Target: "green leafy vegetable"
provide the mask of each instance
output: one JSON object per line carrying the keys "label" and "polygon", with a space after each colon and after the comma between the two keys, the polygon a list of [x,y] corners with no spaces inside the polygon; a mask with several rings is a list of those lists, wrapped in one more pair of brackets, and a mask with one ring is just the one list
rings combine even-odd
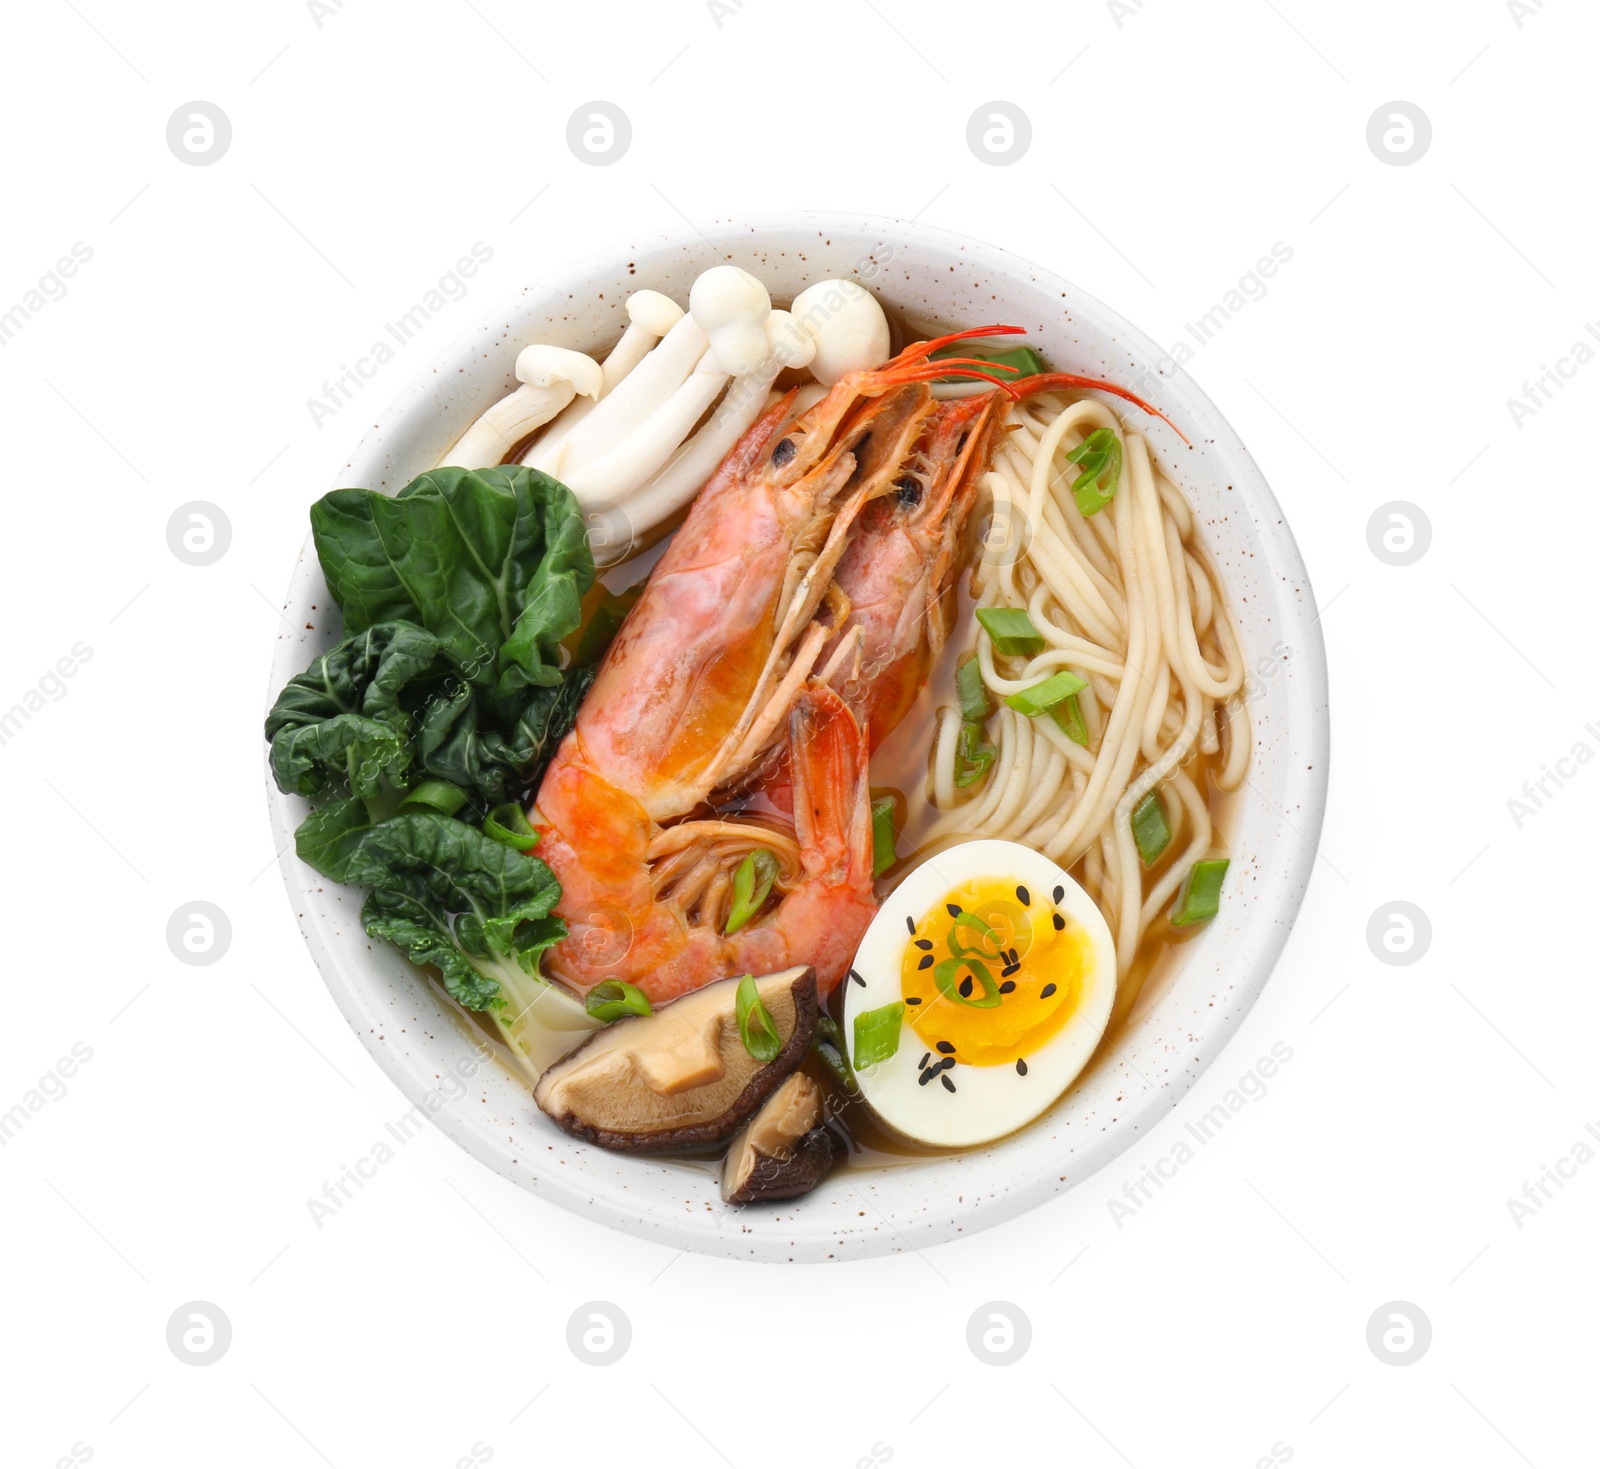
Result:
{"label": "green leafy vegetable", "polygon": [[963,720],[969,722],[985,720],[993,710],[988,691],[984,683],[981,666],[977,657],[973,656],[961,663],[956,670],[956,684],[960,712]]}
{"label": "green leafy vegetable", "polygon": [[1075,693],[1051,708],[1049,712],[1057,725],[1068,738],[1086,748],[1089,744],[1089,734],[1077,694]]}
{"label": "green leafy vegetable", "polygon": [[1066,455],[1068,462],[1080,466],[1083,471],[1073,482],[1072,489],[1080,512],[1086,516],[1093,515],[1110,503],[1118,487],[1123,455],[1121,442],[1113,430],[1100,427],[1088,435],[1080,445]]}
{"label": "green leafy vegetable", "polygon": [[979,608],[976,612],[977,621],[989,634],[997,653],[1013,656],[1031,656],[1044,651],[1047,645],[1025,610],[1014,608]]}
{"label": "green leafy vegetable", "polygon": [[386,788],[403,786],[412,758],[413,709],[448,678],[452,665],[438,639],[419,627],[393,622],[376,625],[348,638],[287,684],[270,710],[265,727],[274,779],[282,791],[309,797],[321,796],[331,784],[370,800]]}
{"label": "green leafy vegetable", "polygon": [[732,898],[725,934],[730,936],[740,930],[758,912],[767,900],[779,871],[778,861],[772,852],[764,848],[755,848],[747,855],[735,873],[732,888]]}
{"label": "green leafy vegetable", "polygon": [[[962,357],[979,358],[1014,371],[1010,373],[1002,371],[996,375],[1005,378],[1015,375],[1026,376],[1041,374],[1048,370],[1043,360],[1032,346],[1021,346],[1000,350],[977,347],[966,341],[939,349],[930,355],[930,360],[937,362],[944,357]],[[936,380],[946,383],[957,383],[967,379],[953,376]]]}
{"label": "green leafy vegetable", "polygon": [[1229,864],[1228,859],[1202,859],[1194,864],[1184,883],[1170,917],[1175,926],[1186,926],[1210,919],[1219,911],[1221,887]]}
{"label": "green leafy vegetable", "polygon": [[1086,680],[1066,670],[1061,670],[1037,684],[1005,697],[1005,702],[1016,711],[1031,717],[1046,713],[1087,687]]}
{"label": "green leafy vegetable", "polygon": [[641,990],[623,981],[613,979],[604,981],[592,988],[585,997],[585,1010],[591,1017],[608,1024],[627,1016],[649,1016],[652,1012],[651,1003]]}
{"label": "green leafy vegetable", "polygon": [[490,808],[526,794],[554,753],[559,742],[575,722],[579,707],[597,672],[592,665],[565,670],[557,685],[527,688],[507,716],[497,712],[496,701],[485,691],[459,679],[420,713],[415,745],[417,763],[426,774],[466,789],[481,808]]}
{"label": "green leafy vegetable", "polygon": [[332,491],[311,508],[314,542],[332,595],[343,610],[347,632],[358,633],[382,622],[416,623],[439,638],[468,682],[492,688],[503,706],[516,702],[526,689],[559,683],[558,644],[580,626],[582,597],[593,583],[594,567],[582,511],[570,491],[544,474],[520,467],[474,470],[443,467],[420,476],[393,497],[374,491],[350,489]]}
{"label": "green leafy vegetable", "polygon": [[895,847],[896,837],[894,824],[895,801],[893,796],[884,796],[873,801],[871,807],[874,847],[873,876],[877,877],[894,865],[897,858]]}
{"label": "green leafy vegetable", "polygon": [[358,798],[349,798],[312,813],[295,834],[298,855],[330,879],[371,889],[361,917],[368,934],[395,942],[418,961],[438,965],[449,993],[470,1010],[524,1008],[541,952],[567,935],[564,922],[552,912],[561,888],[547,866],[453,818],[433,813],[405,813],[371,825]]}
{"label": "green leafy vegetable", "polygon": [[740,979],[736,992],[736,1014],[742,1041],[751,1056],[764,1064],[773,1061],[782,1049],[782,1043],[772,1017],[762,1002],[753,977],[747,974]]}
{"label": "green leafy vegetable", "polygon": [[1143,864],[1148,869],[1171,843],[1172,832],[1162,803],[1156,791],[1151,790],[1132,811],[1131,827]]}
{"label": "green leafy vegetable", "polygon": [[997,758],[997,750],[985,740],[984,726],[980,721],[962,723],[956,746],[954,783],[957,788],[966,788],[983,779]]}
{"label": "green leafy vegetable", "polygon": [[903,1001],[895,1001],[883,1006],[857,1014],[854,1021],[853,1066],[857,1071],[890,1058],[898,1051],[902,1018],[906,1008]]}

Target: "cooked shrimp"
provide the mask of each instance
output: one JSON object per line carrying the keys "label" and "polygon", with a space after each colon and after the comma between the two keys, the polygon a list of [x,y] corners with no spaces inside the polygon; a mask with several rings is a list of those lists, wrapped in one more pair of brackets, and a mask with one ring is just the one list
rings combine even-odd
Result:
{"label": "cooked shrimp", "polygon": [[865,507],[835,579],[852,610],[821,656],[830,681],[843,692],[855,715],[869,728],[871,748],[876,749],[912,707],[949,636],[950,593],[961,558],[979,477],[986,471],[1004,422],[1006,398],[997,392],[941,402],[913,458],[886,495]]}
{"label": "cooked shrimp", "polygon": [[[849,611],[832,580],[860,507],[889,490],[936,410],[922,383],[968,363],[965,359],[925,360],[951,337],[915,345],[880,369],[846,376],[806,412],[791,417],[792,396],[778,403],[751,428],[701,493],[609,650],[577,721],[545,774],[531,818],[545,835],[539,851],[561,881],[569,937],[549,953],[548,972],[581,990],[609,977],[625,978],[660,1000],[746,967],[812,962],[824,991],[836,983],[872,907],[866,737],[843,700],[806,682],[835,626]],[[650,865],[663,826],[688,815],[741,777],[783,736],[786,723],[791,767],[806,793],[794,831],[795,857],[778,881],[778,909],[729,941],[718,923],[732,855],[723,821],[687,844],[672,836],[674,884],[667,892]],[[831,596],[832,623],[815,616]]]}

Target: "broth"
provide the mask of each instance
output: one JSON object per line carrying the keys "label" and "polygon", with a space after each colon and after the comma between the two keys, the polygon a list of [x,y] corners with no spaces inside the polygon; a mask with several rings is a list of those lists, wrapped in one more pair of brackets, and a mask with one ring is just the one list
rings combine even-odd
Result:
{"label": "broth", "polygon": [[[951,634],[914,706],[872,757],[870,779],[873,798],[892,795],[896,801],[897,860],[875,884],[880,902],[924,859],[955,839],[932,840],[932,828],[945,814],[929,800],[931,752],[936,739],[936,710],[955,701],[955,671],[974,617],[973,570],[977,563],[976,529],[969,526],[964,567],[953,591]],[[1200,929],[1179,929],[1162,919],[1152,924],[1139,943],[1128,972],[1119,975],[1115,1009],[1097,1051],[1080,1076],[1036,1122],[1042,1122],[1065,1104],[1169,987],[1184,947]],[[876,1120],[866,1105],[845,1095],[814,1051],[802,1068],[824,1087],[830,1125],[844,1145],[838,1166],[857,1170],[902,1166],[959,1150],[926,1146],[895,1134]],[[575,655],[594,619],[619,594],[643,582],[671,539],[671,528],[648,549],[617,564],[603,565],[583,605],[583,625],[564,645],[568,659]],[[1194,750],[1186,769],[1205,797],[1215,832],[1214,849],[1225,852],[1237,796],[1219,791],[1214,778],[1224,756]],[[446,996],[450,1009],[475,1040],[486,1037],[498,1063],[524,1087],[528,1076],[506,1049],[491,1018],[461,1008]],[[903,342],[941,334],[951,327],[900,315],[884,302],[897,350]],[[736,797],[718,806],[721,814],[766,815],[774,810],[763,796]],[[1143,877],[1152,884],[1181,853],[1181,844],[1174,841]],[[703,1172],[723,1150],[672,1157],[680,1165]],[[839,985],[825,1007],[837,1023],[843,1020],[843,984]],[[1100,903],[1081,858],[1070,873]]]}

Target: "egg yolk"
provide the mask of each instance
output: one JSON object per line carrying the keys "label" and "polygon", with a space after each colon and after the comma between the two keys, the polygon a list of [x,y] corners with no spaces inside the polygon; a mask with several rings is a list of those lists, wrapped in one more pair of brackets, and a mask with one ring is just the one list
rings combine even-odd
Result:
{"label": "egg yolk", "polygon": [[1034,1053],[1059,1033],[1077,1010],[1093,977],[1093,952],[1088,933],[1055,906],[1051,892],[1033,892],[1013,878],[973,878],[956,886],[922,916],[906,945],[901,964],[901,989],[906,1019],[927,1048],[955,1058],[960,1064],[982,1066],[1012,1065]]}

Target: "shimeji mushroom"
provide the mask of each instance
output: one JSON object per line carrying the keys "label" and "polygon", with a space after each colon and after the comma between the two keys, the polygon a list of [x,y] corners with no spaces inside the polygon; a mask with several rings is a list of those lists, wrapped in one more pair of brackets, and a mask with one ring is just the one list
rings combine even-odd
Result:
{"label": "shimeji mushroom", "polygon": [[551,423],[539,441],[538,451],[548,455],[574,427],[634,369],[685,314],[682,308],[661,292],[642,290],[628,296],[625,308],[630,323],[615,346],[602,362],[602,385],[597,398],[581,398],[574,401]]}
{"label": "shimeji mushroom", "polygon": [[770,297],[764,285],[755,276],[735,266],[716,266],[702,273],[691,286],[690,313],[707,334],[710,348],[723,372],[733,378],[754,372],[768,355],[769,347],[765,327],[772,308]]}
{"label": "shimeji mushroom", "polygon": [[439,459],[439,465],[474,469],[499,465],[519,442],[560,413],[578,394],[594,399],[601,390],[603,376],[601,366],[585,354],[544,344],[534,344],[524,348],[516,359],[515,374],[522,386],[495,404],[471,425],[451,449]]}
{"label": "shimeji mushroom", "polygon": [[653,478],[627,500],[627,516],[634,536],[643,537],[678,513],[695,495],[766,406],[772,385],[784,368],[806,368],[811,362],[815,348],[811,336],[789,312],[772,311],[767,322],[768,351],[753,372],[734,379],[710,420],[690,438]]}
{"label": "shimeji mushroom", "polygon": [[695,369],[709,347],[706,333],[690,315],[683,316],[666,335],[570,432],[553,445],[539,439],[521,462],[566,482],[574,471],[618,445],[667,402]]}
{"label": "shimeji mushroom", "polygon": [[816,341],[816,353],[811,365],[812,376],[823,385],[832,386],[849,373],[873,368],[888,359],[890,343],[888,321],[875,297],[852,279],[831,279],[814,283],[793,300],[791,313]]}
{"label": "shimeji mushroom", "polygon": [[[691,289],[690,314],[578,428],[547,454],[539,444],[528,462],[559,476],[585,506],[629,503],[629,520],[636,533],[646,528],[634,514],[631,497],[660,471],[727,386],[752,379],[754,404],[746,414],[743,393],[714,436],[731,447],[738,433],[727,439],[725,424],[743,415],[747,427],[772,381],[787,361],[810,360],[810,339],[784,317],[777,328],[778,346],[769,340],[770,298],[759,280],[738,268],[724,265],[702,273]],[[681,370],[691,335],[690,324],[706,345],[687,373]],[[694,456],[704,467],[694,484],[697,489],[723,456]],[[612,432],[601,442],[595,427],[604,423]]]}

